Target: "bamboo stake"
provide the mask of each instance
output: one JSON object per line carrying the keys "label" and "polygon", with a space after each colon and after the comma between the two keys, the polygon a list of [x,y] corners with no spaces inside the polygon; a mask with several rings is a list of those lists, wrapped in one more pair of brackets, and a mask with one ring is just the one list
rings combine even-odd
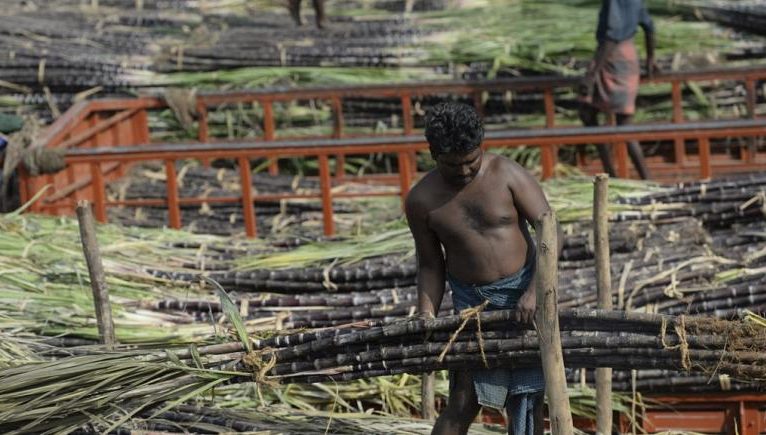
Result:
{"label": "bamboo stake", "polygon": [[102,342],[110,349],[116,344],[116,340],[108,291],[95,229],[95,223],[89,201],[83,200],[78,203],[76,209],[84,255],[87,263],[94,300],[95,309],[99,333]]}
{"label": "bamboo stake", "polygon": [[[608,216],[608,184],[609,178],[607,174],[597,174],[594,181],[594,191],[593,220],[597,282],[598,308],[606,310],[612,309]],[[612,433],[612,372],[611,368],[596,368],[596,433],[600,435],[607,435]]]}
{"label": "bamboo stake", "polygon": [[435,376],[434,372],[422,373],[421,398],[421,415],[424,420],[434,420],[436,415],[435,406]]}
{"label": "bamboo stake", "polygon": [[557,435],[573,435],[573,426],[567,391],[567,385],[564,367],[559,328],[557,300],[558,274],[557,224],[555,214],[552,210],[543,214],[535,226],[536,233],[538,238],[537,244],[536,299],[538,303],[538,308],[535,315],[536,327],[540,340],[540,349],[546,385],[546,393],[548,397],[550,423],[552,434]]}

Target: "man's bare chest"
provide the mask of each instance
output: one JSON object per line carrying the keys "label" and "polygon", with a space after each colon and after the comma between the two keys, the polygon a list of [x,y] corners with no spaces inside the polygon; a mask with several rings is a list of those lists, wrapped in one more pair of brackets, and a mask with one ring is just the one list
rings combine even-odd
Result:
{"label": "man's bare chest", "polygon": [[429,225],[439,236],[450,236],[456,233],[473,232],[484,233],[500,228],[508,227],[518,222],[518,213],[514,205],[510,191],[503,189],[499,191],[490,187],[479,194],[469,195],[457,195],[444,203],[441,207],[431,212],[429,218]]}

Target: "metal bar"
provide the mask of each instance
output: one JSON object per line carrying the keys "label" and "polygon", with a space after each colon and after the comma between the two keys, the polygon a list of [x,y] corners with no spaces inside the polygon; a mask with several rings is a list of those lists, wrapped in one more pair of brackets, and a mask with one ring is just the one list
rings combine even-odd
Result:
{"label": "metal bar", "polygon": [[[275,123],[273,109],[273,102],[270,100],[262,100],[261,103],[263,107],[264,117],[264,140],[269,141],[275,141]],[[277,175],[279,171],[277,159],[273,158],[269,158],[270,162],[269,163],[268,171],[270,175]]]}
{"label": "metal bar", "polygon": [[413,133],[414,125],[414,121],[412,111],[412,102],[410,94],[402,94],[401,97],[402,117],[403,133],[405,135],[410,135]]}
{"label": "metal bar", "polygon": [[555,123],[555,105],[554,100],[553,93],[551,88],[547,88],[543,91],[545,114],[545,118],[546,120],[545,125],[548,129],[554,127]]}
{"label": "metal bar", "polygon": [[335,231],[333,216],[333,212],[330,171],[329,164],[329,160],[327,154],[319,154],[319,163],[320,185],[322,201],[323,216],[324,234],[327,235],[333,235]]}
{"label": "metal bar", "polygon": [[[81,193],[81,189],[87,186],[91,183],[92,179],[91,175],[89,174],[86,176],[78,178],[73,182],[57,190],[52,194],[46,197],[43,201],[45,203],[53,203],[57,201],[62,200],[71,194],[75,192],[75,200],[81,199],[79,193]],[[118,168],[120,164],[116,162],[111,162],[102,164],[102,174],[108,174]],[[71,168],[76,167],[76,164],[71,164],[66,167]]]}
{"label": "metal bar", "polygon": [[98,162],[92,162],[90,166],[93,194],[94,213],[97,221],[103,223],[107,222],[106,200],[104,179],[100,165]]}
{"label": "metal bar", "polygon": [[403,206],[410,189],[412,182],[412,172],[410,166],[410,159],[408,153],[404,152],[399,152],[397,155],[399,168],[398,168],[400,184],[400,194]]}
{"label": "metal bar", "polygon": [[51,125],[44,132],[40,139],[40,143],[44,146],[55,146],[64,137],[68,134],[73,126],[78,124],[88,117],[91,112],[91,106],[92,102],[80,101],[71,107]]}
{"label": "metal bar", "polygon": [[168,106],[163,98],[147,96],[143,96],[141,97],[127,99],[117,98],[108,98],[88,101],[88,106],[91,112],[115,111],[133,109],[144,109],[142,110],[166,107]]}
{"label": "metal bar", "polygon": [[246,235],[250,238],[253,238],[257,236],[257,226],[252,194],[252,179],[249,159],[243,156],[238,159],[242,194],[241,199],[242,203]]}
{"label": "metal bar", "polygon": [[150,135],[148,121],[148,114],[145,109],[141,109],[134,115],[133,120],[134,134],[137,139],[139,144],[148,144],[150,141]]}
{"label": "metal bar", "polygon": [[[403,92],[413,95],[430,95],[440,93],[447,93],[467,95],[477,91],[533,90],[541,91],[546,88],[569,87],[576,86],[580,81],[580,77],[548,76],[522,77],[487,80],[466,81],[466,80],[400,83],[395,85],[345,86],[330,88],[312,88],[206,93],[199,94],[205,103],[211,105],[239,102],[250,102],[266,98],[276,101],[317,98],[324,99],[334,96],[346,97],[399,97]],[[677,81],[736,80],[746,76],[756,79],[766,78],[766,69],[758,66],[754,67],[717,69],[667,73],[657,75],[651,79],[642,78],[643,83],[670,83]]]}
{"label": "metal bar", "polygon": [[542,177],[543,181],[553,177],[555,170],[555,162],[556,158],[555,153],[555,145],[545,145],[541,147],[541,155]]}
{"label": "metal bar", "polygon": [[264,125],[264,139],[267,141],[271,141],[275,139],[275,123],[273,111],[273,102],[270,100],[262,100],[261,103],[263,107]]}
{"label": "metal bar", "polygon": [[74,147],[89,139],[95,135],[102,132],[123,121],[131,117],[138,112],[138,109],[130,109],[116,114],[105,120],[99,122],[92,127],[82,133],[72,137],[60,143],[57,147],[62,148],[69,148]]}
{"label": "metal bar", "polygon": [[709,179],[712,175],[712,171],[710,157],[710,147],[709,138],[705,137],[701,137],[699,140],[699,151],[700,171],[700,175],[702,179]]}
{"label": "metal bar", "polygon": [[166,185],[166,189],[169,225],[172,228],[177,229],[181,229],[181,216],[179,200],[179,195],[177,183],[177,177],[175,165],[175,160],[171,159],[165,159]]}
{"label": "metal bar", "polygon": [[[752,120],[735,120],[686,123],[681,125],[665,124],[566,128],[546,129],[488,131],[485,135],[485,142],[490,143],[504,142],[518,144],[533,142],[542,145],[563,142],[569,144],[639,140],[671,140],[677,137],[690,138],[705,136],[712,137],[719,137],[762,134],[766,124],[766,118]],[[342,150],[348,154],[356,152],[356,147],[378,146],[382,145],[395,147],[412,145],[417,149],[425,149],[427,145],[422,135],[369,137],[335,139],[283,140],[266,142],[260,141],[250,141],[246,142],[226,141],[205,144],[185,143],[160,143],[147,147],[136,146],[128,149],[135,150],[155,149],[196,151],[208,149],[219,149],[234,150],[241,149],[269,151],[278,150],[281,156],[284,150],[295,148],[313,149],[316,156],[316,150]],[[90,154],[91,150],[81,149],[70,149],[66,155]],[[120,153],[122,148],[100,149],[101,154]]]}
{"label": "metal bar", "polygon": [[615,146],[614,152],[616,163],[616,170],[618,177],[623,178],[629,178],[628,154],[627,149],[627,145],[625,141],[619,141]]}

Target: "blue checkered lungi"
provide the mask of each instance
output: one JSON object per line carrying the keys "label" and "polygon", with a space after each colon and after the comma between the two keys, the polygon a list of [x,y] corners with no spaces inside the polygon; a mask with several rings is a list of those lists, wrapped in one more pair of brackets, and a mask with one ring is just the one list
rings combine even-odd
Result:
{"label": "blue checkered lungi", "polygon": [[[508,418],[512,420],[514,435],[534,434],[534,407],[542,405],[542,396],[545,386],[542,367],[510,369],[501,367],[497,368],[472,370],[475,388],[479,404],[497,409],[507,408]],[[454,308],[456,312],[479,305],[488,300],[486,311],[515,308],[520,297],[527,289],[535,273],[535,251],[532,244],[526,263],[522,269],[510,276],[486,285],[476,285],[461,283],[448,274],[447,278],[451,288]]]}

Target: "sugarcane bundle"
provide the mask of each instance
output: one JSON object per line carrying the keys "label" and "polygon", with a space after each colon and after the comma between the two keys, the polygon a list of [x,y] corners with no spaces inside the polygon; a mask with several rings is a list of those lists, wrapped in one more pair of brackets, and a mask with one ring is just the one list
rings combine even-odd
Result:
{"label": "sugarcane bundle", "polygon": [[[0,370],[0,428],[7,432],[13,430],[77,427],[93,419],[119,426],[136,413],[163,402],[155,412],[165,412],[180,402],[221,384],[233,382],[313,382],[325,380],[347,380],[400,373],[418,373],[437,369],[488,366],[522,367],[540,365],[537,335],[520,329],[512,323],[513,311],[473,312],[429,320],[415,319],[372,325],[363,322],[339,328],[253,339],[240,327],[235,328],[241,341],[157,352],[135,351],[77,356],[39,364]],[[561,311],[562,346],[566,365],[570,367],[611,366],[620,369],[681,369],[706,373],[714,372],[761,383],[766,379],[766,359],[763,347],[766,342],[766,330],[750,323],[702,318],[588,310]]]}
{"label": "sugarcane bundle", "polygon": [[[371,434],[399,434],[403,435],[430,434],[433,423],[407,417],[384,416],[361,412],[338,412],[304,411],[275,406],[255,409],[225,409],[196,405],[180,405],[174,409],[155,415],[151,412],[144,412],[117,428],[114,433],[118,435],[130,435],[140,431],[160,431],[164,434],[215,433],[245,432],[263,434],[290,433],[317,434],[321,433],[342,434],[366,433]],[[472,435],[488,435],[496,433],[495,428],[487,428],[476,425],[467,432]],[[91,430],[77,430],[72,435],[94,434]]]}

